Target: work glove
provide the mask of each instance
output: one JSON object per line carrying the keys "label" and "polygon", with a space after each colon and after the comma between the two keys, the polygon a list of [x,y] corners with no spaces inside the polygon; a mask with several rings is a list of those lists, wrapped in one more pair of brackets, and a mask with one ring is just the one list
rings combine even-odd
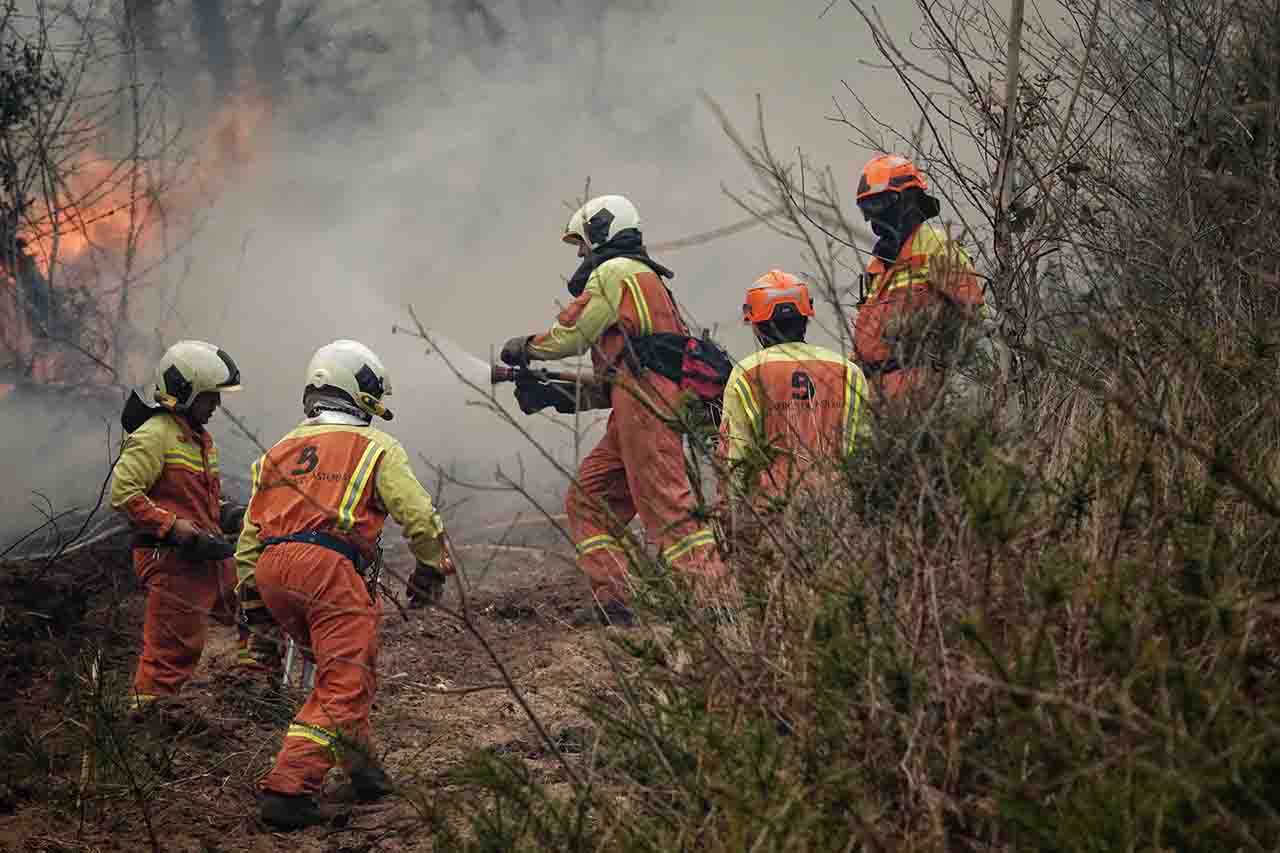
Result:
{"label": "work glove", "polygon": [[528,365],[529,358],[527,346],[533,336],[519,336],[510,339],[504,345],[500,353],[500,360],[505,364],[515,367],[524,367]]}
{"label": "work glove", "polygon": [[178,546],[178,552],[184,559],[194,562],[215,561],[222,560],[235,556],[236,544],[218,535],[207,533],[188,520],[179,518],[174,523],[165,539],[166,543]]}
{"label": "work glove", "polygon": [[221,504],[219,524],[222,532],[228,535],[238,535],[242,529],[247,506],[228,501]]}
{"label": "work glove", "polygon": [[236,551],[236,543],[218,535],[200,532],[179,547],[179,552],[183,558],[193,562],[214,561],[225,560],[234,556]]}
{"label": "work glove", "polygon": [[526,414],[533,414],[548,406],[553,406],[558,413],[568,414],[577,411],[576,394],[577,388],[574,383],[559,381],[534,381],[516,383],[515,398],[522,412]]}
{"label": "work glove", "polygon": [[250,628],[255,635],[263,631],[274,627],[275,621],[270,611],[261,598],[256,585],[244,581],[237,589],[237,599],[239,614],[239,621]]}
{"label": "work glove", "polygon": [[249,630],[248,652],[252,662],[241,661],[244,671],[263,672],[274,672],[281,667],[281,653],[278,627],[273,616],[262,600],[255,584],[244,582],[237,588],[237,622]]}
{"label": "work glove", "polygon": [[194,523],[182,518],[177,517],[164,538],[166,544],[185,545],[192,541],[200,534],[200,530]]}
{"label": "work glove", "polygon": [[419,609],[429,604],[438,604],[442,601],[448,575],[436,567],[423,563],[418,563],[407,584],[407,600],[409,609]]}

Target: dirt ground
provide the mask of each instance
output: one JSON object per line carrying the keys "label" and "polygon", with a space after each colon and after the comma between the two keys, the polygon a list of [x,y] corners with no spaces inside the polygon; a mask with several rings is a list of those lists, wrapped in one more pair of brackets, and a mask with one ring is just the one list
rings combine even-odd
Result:
{"label": "dirt ground", "polygon": [[[427,801],[470,752],[479,749],[521,756],[537,777],[554,782],[563,771],[503,682],[493,658],[499,658],[534,713],[570,760],[580,755],[591,734],[575,698],[608,680],[601,653],[602,628],[574,626],[589,596],[566,541],[544,520],[454,530],[453,537],[469,583],[468,606],[472,622],[492,651],[456,621],[432,610],[402,612],[386,601],[373,727],[385,765],[404,793],[371,806],[347,803],[340,773],[330,774],[324,803],[339,815],[333,824],[290,834],[271,833],[257,819],[254,782],[268,770],[294,707],[303,700],[300,688],[273,697],[260,683],[243,684],[230,674],[235,657],[233,629],[216,625],[196,677],[184,692],[183,711],[173,720],[140,727],[120,721],[118,707],[136,660],[143,602],[119,542],[56,564],[35,583],[24,583],[10,565],[0,580],[0,673],[7,688],[0,696],[0,732],[10,769],[0,772],[0,852],[152,850],[151,831],[164,851],[277,851],[342,853],[431,850],[432,840],[413,803]],[[387,573],[405,576],[413,563],[402,540],[387,549]],[[93,727],[95,695],[113,709],[114,721]],[[91,668],[94,650],[102,650],[96,695]],[[444,606],[459,608],[459,590],[451,583]],[[91,773],[84,775],[85,744],[94,744]],[[76,801],[85,778],[91,780],[84,802]],[[388,583],[402,599],[401,582]]]}

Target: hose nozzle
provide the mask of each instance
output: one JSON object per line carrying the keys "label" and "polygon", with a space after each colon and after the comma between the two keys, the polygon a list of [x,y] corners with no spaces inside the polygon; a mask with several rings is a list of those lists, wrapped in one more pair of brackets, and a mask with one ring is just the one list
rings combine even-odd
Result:
{"label": "hose nozzle", "polygon": [[491,384],[496,384],[504,382],[511,382],[516,381],[519,369],[503,365],[495,364],[491,366]]}

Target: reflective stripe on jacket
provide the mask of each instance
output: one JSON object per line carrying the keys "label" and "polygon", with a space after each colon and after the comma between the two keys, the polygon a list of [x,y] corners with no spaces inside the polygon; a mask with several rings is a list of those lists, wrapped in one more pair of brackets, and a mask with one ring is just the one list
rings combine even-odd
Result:
{"label": "reflective stripe on jacket", "polygon": [[595,372],[602,376],[619,361],[626,348],[626,340],[661,332],[687,333],[686,329],[661,278],[642,262],[627,258],[614,258],[603,263],[593,271],[582,294],[561,311],[550,330],[534,337],[528,348],[531,358],[541,360],[560,359],[590,351]]}
{"label": "reflective stripe on jacket", "polygon": [[251,577],[266,539],[312,530],[322,530],[348,539],[361,548],[371,550],[379,537],[388,514],[399,523],[416,559],[438,567],[443,555],[443,524],[428,493],[415,477],[404,449],[396,439],[372,426],[308,422],[292,430],[252,466],[253,489],[236,555],[240,583]]}
{"label": "reflective stripe on jacket", "polygon": [[950,240],[942,229],[931,223],[923,223],[908,239],[891,267],[876,257],[867,268],[872,280],[866,302],[858,312],[854,321],[854,349],[859,361],[870,368],[883,364],[894,356],[892,338],[885,333],[891,322],[914,310],[938,304],[942,294],[960,305],[983,306],[984,296],[969,256],[959,244]]}
{"label": "reflective stripe on jacket", "polygon": [[209,532],[220,531],[220,478],[217,448],[208,430],[197,432],[179,415],[159,412],[123,438],[121,453],[113,471],[110,498],[112,508],[126,513],[137,532],[157,537],[167,536],[177,518],[182,518]]}
{"label": "reflective stripe on jacket", "polygon": [[837,459],[854,453],[870,425],[866,412],[867,384],[862,372],[853,362],[824,347],[805,343],[774,344],[747,357],[735,366],[726,389],[721,427],[723,455],[731,464],[754,458],[762,461],[768,454],[779,453],[769,470],[761,473],[761,486],[769,490],[766,477],[777,483],[790,482],[796,465],[805,468],[822,459]]}

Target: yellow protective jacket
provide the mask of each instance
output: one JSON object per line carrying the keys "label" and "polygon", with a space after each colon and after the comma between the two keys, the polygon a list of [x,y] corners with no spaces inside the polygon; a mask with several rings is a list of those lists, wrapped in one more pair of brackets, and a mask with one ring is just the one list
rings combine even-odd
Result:
{"label": "yellow protective jacket", "polygon": [[870,286],[866,301],[854,317],[854,350],[863,368],[872,373],[891,372],[901,367],[896,362],[895,346],[903,327],[912,313],[943,303],[973,311],[983,317],[986,312],[984,295],[968,253],[938,226],[928,222],[920,225],[903,245],[897,258],[891,265],[878,258],[873,259],[867,270]]}
{"label": "yellow protective jacket", "polygon": [[308,420],[286,435],[252,466],[253,491],[238,544],[236,559],[240,586],[253,586],[253,573],[264,547],[263,540],[308,531],[322,531],[351,542],[364,553],[371,552],[380,536],[387,514],[399,522],[413,554],[420,562],[440,568],[445,554],[443,523],[430,496],[413,473],[406,451],[395,437],[343,415],[324,413]]}
{"label": "yellow protective jacket", "polygon": [[686,329],[662,280],[648,265],[630,258],[616,257],[602,263],[592,272],[582,293],[561,311],[552,327],[529,342],[528,353],[533,360],[555,360],[591,351],[595,373],[602,378],[618,363],[626,349],[626,340],[662,332],[685,333]]}
{"label": "yellow protective jacket", "polygon": [[120,456],[113,470],[110,497],[111,508],[126,513],[136,533],[157,538],[166,537],[179,517],[212,534],[219,531],[221,487],[217,449],[209,431],[195,431],[182,416],[163,412],[153,415],[123,439]]}
{"label": "yellow protective jacket", "polygon": [[751,481],[738,485],[757,488],[765,494],[779,494],[813,470],[820,474],[832,471],[829,462],[854,454],[869,429],[866,378],[854,363],[828,348],[806,343],[781,343],[762,349],[736,363],[726,387],[721,425],[721,453],[732,469],[749,472]]}

